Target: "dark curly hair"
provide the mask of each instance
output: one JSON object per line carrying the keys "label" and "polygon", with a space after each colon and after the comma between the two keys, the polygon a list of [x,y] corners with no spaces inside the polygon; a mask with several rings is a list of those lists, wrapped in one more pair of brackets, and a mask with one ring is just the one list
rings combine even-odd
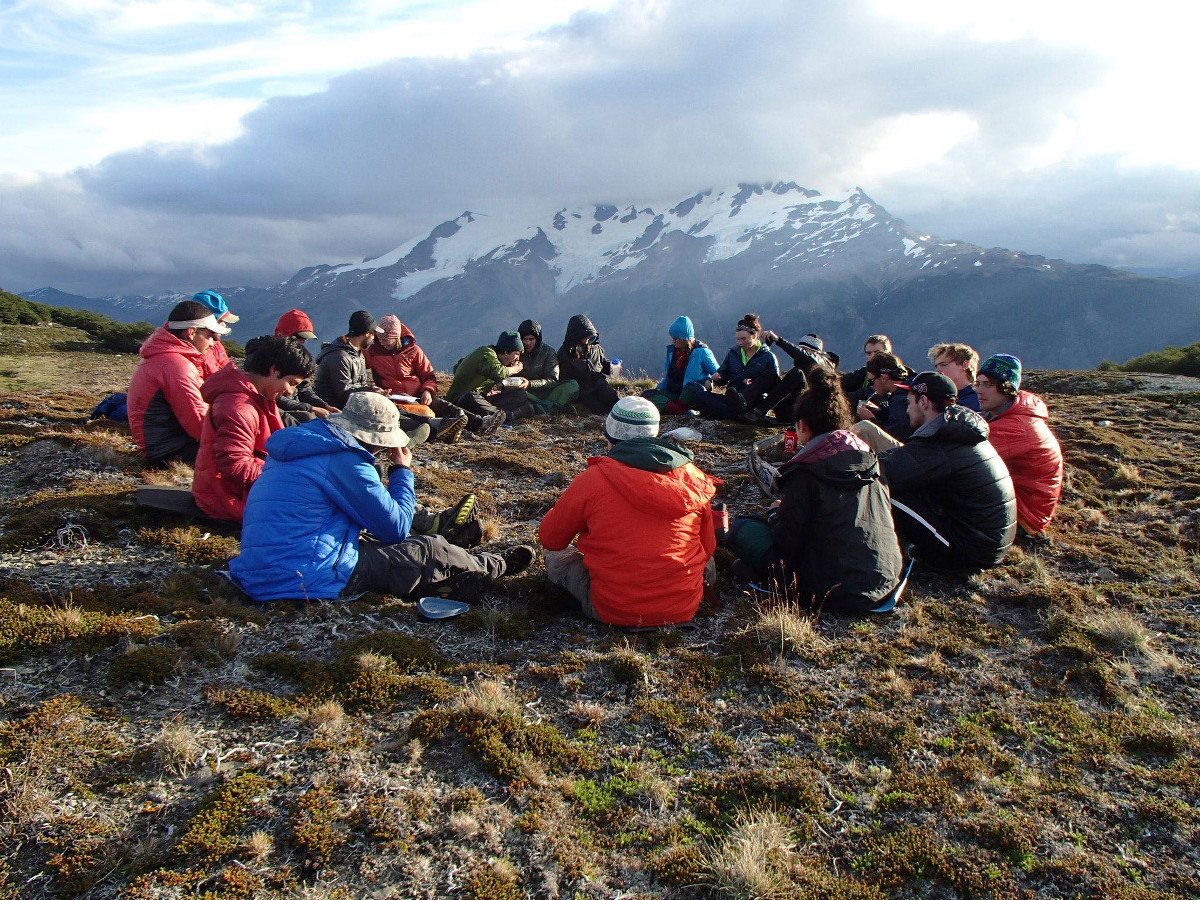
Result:
{"label": "dark curly hair", "polygon": [[757,335],[762,329],[761,321],[757,313],[748,313],[739,320],[735,330],[745,330]]}
{"label": "dark curly hair", "polygon": [[816,366],[807,377],[807,384],[798,396],[793,409],[793,416],[796,421],[804,421],[815,435],[850,428],[853,422],[850,404],[841,386],[840,377],[831,370]]}
{"label": "dark curly hair", "polygon": [[270,375],[270,371],[273,366],[280,377],[296,377],[309,378],[315,373],[315,364],[312,356],[299,340],[292,337],[283,337],[273,336],[262,339],[247,356],[244,366],[246,372],[261,375]]}

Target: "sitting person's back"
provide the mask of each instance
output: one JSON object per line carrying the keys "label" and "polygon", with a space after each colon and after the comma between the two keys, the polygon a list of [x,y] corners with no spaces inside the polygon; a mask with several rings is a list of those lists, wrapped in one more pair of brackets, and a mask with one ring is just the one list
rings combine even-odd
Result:
{"label": "sitting person's back", "polygon": [[[659,413],[652,403],[640,397],[623,397],[614,407],[605,422],[605,432],[612,446],[609,455],[588,459],[588,468],[577,476],[541,522],[538,536],[547,550],[547,577],[573,594],[587,615],[618,626],[654,626],[691,621],[702,598],[706,567],[715,549],[711,503],[719,483],[692,464],[692,452],[657,437]],[[568,548],[577,535],[577,551]]]}
{"label": "sitting person's back", "polygon": [[1016,507],[1012,481],[1003,461],[988,440],[989,426],[979,414],[956,403],[957,387],[946,377],[929,371],[912,378],[908,408],[913,431],[906,445],[883,452],[879,457],[892,497],[897,531],[902,538],[917,544],[916,558],[944,569],[984,568],[1000,563],[1012,542],[1016,531]]}
{"label": "sitting person's back", "polygon": [[151,465],[164,465],[173,461],[194,462],[198,451],[203,419],[207,412],[207,404],[201,395],[206,363],[206,353],[218,335],[229,333],[202,303],[190,300],[179,303],[172,309],[168,322],[150,335],[139,349],[140,361],[132,376],[127,397],[127,409],[132,435],[139,449]]}
{"label": "sitting person's back", "polygon": [[1061,448],[1048,423],[1048,408],[1040,397],[1020,388],[1022,368],[1019,358],[1008,355],[995,355],[984,362],[976,379],[976,388],[982,412],[990,425],[989,439],[1005,463],[1012,478],[1016,495],[1018,524],[1027,534],[1040,534],[1045,530],[1055,513],[1062,491],[1064,468]]}

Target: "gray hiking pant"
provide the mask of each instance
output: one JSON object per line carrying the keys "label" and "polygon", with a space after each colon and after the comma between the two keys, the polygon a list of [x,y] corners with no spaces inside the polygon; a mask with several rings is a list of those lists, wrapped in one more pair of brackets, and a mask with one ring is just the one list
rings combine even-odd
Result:
{"label": "gray hiking pant", "polygon": [[343,593],[349,595],[369,591],[392,595],[405,595],[434,586],[459,573],[470,572],[495,578],[505,574],[506,564],[501,555],[488,552],[472,552],[451,544],[439,535],[419,535],[397,544],[383,544],[369,537],[360,539],[358,563]]}

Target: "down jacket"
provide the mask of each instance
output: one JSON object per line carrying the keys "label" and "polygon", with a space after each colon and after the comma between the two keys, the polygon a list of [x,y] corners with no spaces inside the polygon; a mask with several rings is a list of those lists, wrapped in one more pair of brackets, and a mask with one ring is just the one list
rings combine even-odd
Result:
{"label": "down jacket", "polygon": [[917,429],[906,444],[880,454],[880,462],[893,499],[908,504],[926,505],[947,518],[948,539],[953,552],[961,554],[963,567],[988,567],[1000,562],[1014,539],[1016,527],[1016,507],[1012,481],[1002,459],[988,440],[989,425],[980,415],[962,406],[951,405],[941,416]]}
{"label": "down jacket", "polygon": [[205,361],[204,355],[191,344],[178,338],[163,326],[155,330],[143,343],[139,351],[140,361],[132,377],[127,398],[129,419],[132,435],[142,454],[152,461],[177,453],[188,446],[190,440],[200,441],[202,423],[207,411],[207,404],[201,394]]}
{"label": "down jacket", "polygon": [[202,386],[202,395],[210,405],[203,423],[199,450],[196,461],[192,491],[197,505],[205,514],[213,518],[241,522],[249,490],[261,472],[266,456],[266,443],[271,434],[283,427],[275,401],[260,394],[247,374],[230,365],[210,377]]}
{"label": "down jacket", "polygon": [[[698,339],[689,354],[680,389],[692,383],[708,381],[718,370],[718,364],[715,357],[710,348]],[[667,391],[670,372],[675,352],[674,344],[667,346],[664,364],[664,375],[657,385],[657,391]]]}
{"label": "down jacket", "polygon": [[1041,398],[1026,391],[1019,391],[1010,407],[989,421],[991,442],[1009,470],[1015,490],[1018,522],[1029,533],[1043,532],[1055,513],[1061,494],[1064,471],[1063,459],[1060,445],[1048,425],[1048,409]]}
{"label": "down jacket", "polygon": [[408,326],[402,323],[400,345],[394,349],[387,349],[377,341],[369,346],[366,353],[366,362],[374,377],[375,384],[394,393],[403,393],[418,397],[424,389],[433,395],[437,394],[438,388],[434,368],[425,353],[417,344]]}
{"label": "down jacket", "polygon": [[777,359],[765,344],[760,344],[758,350],[748,358],[744,359],[741,347],[735,345],[728,352],[717,373],[717,380],[742,392],[747,389],[746,380],[758,378],[769,373],[778,378],[780,373]]}
{"label": "down jacket", "polygon": [[895,588],[901,575],[902,557],[892,520],[889,490],[882,480],[877,457],[850,431],[834,431],[813,438],[780,469],[781,505],[768,517],[774,544],[781,551],[788,574],[795,577],[799,602],[845,612],[869,612]]}
{"label": "down jacket", "polygon": [[211,343],[204,357],[204,370],[203,375],[205,379],[219,371],[229,364],[231,360],[220,339],[216,338]]}
{"label": "down jacket", "polygon": [[522,365],[521,375],[529,381],[529,390],[539,396],[545,396],[559,384],[559,364],[557,355],[554,349],[543,342],[541,324],[535,320],[528,319],[521,322],[517,329],[520,335],[533,335],[537,342],[532,351],[523,351],[520,358]]}
{"label": "down jacket", "polygon": [[540,524],[539,539],[548,550],[564,550],[575,537],[590,576],[592,604],[601,621],[620,626],[655,626],[692,620],[702,596],[704,567],[715,550],[711,501],[720,482],[701,471],[692,462],[692,453],[661,439],[641,438],[621,442],[606,456],[589,458],[587,469],[578,474]]}
{"label": "down jacket", "polygon": [[316,359],[317,367],[314,385],[316,393],[330,406],[343,409],[350,393],[375,389],[367,368],[364,355],[354,346],[346,342],[343,336],[336,340],[323,346]]}
{"label": "down jacket", "polygon": [[253,600],[338,598],[358,563],[360,531],[366,530],[383,543],[400,543],[409,536],[415,501],[413,472],[406,468],[393,467],[387,488],[382,484],[372,455],[344,430],[319,419],[275,432],[267,442],[268,459],[249,496],[243,520],[240,554],[228,566],[235,580]]}

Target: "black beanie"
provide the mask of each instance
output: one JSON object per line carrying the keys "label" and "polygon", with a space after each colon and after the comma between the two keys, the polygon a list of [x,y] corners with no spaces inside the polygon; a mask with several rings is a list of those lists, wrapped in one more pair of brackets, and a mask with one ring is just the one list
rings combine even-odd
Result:
{"label": "black beanie", "polygon": [[512,331],[504,331],[500,335],[495,345],[495,349],[497,353],[509,353],[519,351],[523,348],[519,333]]}

